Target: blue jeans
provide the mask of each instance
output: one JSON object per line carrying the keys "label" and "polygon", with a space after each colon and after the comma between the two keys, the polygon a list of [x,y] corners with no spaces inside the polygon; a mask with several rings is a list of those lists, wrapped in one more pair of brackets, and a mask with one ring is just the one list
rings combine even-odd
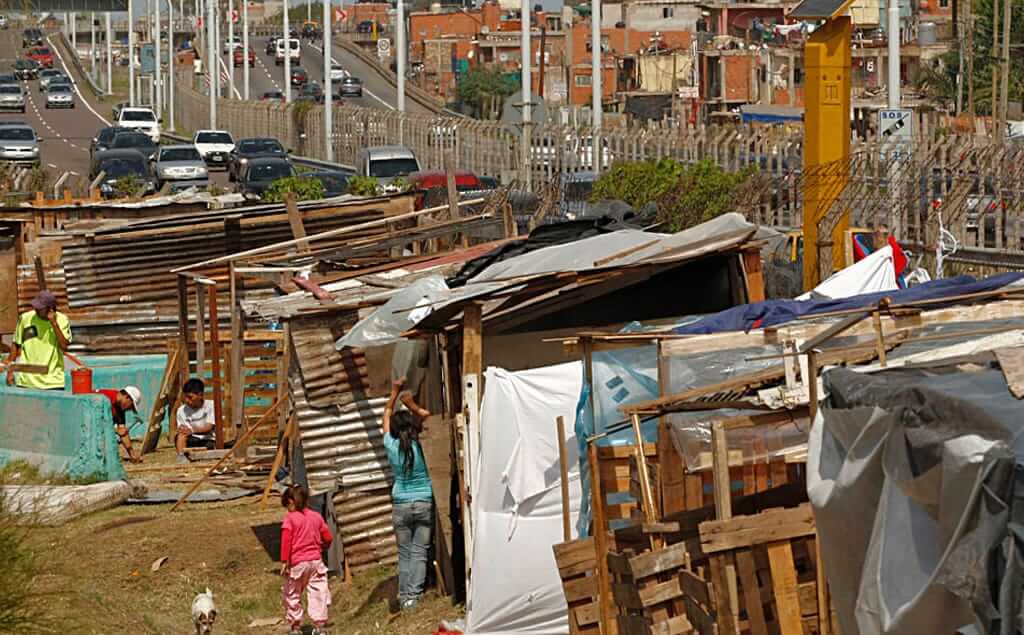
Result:
{"label": "blue jeans", "polygon": [[433,501],[414,501],[403,503],[394,503],[393,508],[393,519],[398,547],[399,593],[399,602],[403,603],[409,600],[417,600],[423,594],[427,568],[427,562],[433,524]]}

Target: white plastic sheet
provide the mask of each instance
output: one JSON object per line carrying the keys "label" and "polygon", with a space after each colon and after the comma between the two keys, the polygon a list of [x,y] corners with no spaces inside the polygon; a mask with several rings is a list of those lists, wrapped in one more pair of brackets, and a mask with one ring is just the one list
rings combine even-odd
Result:
{"label": "white plastic sheet", "polygon": [[860,261],[835,273],[812,290],[796,298],[798,300],[844,298],[862,294],[895,290],[899,288],[897,283],[891,246],[888,245],[868,255]]}
{"label": "white plastic sheet", "polygon": [[481,444],[474,472],[476,478],[472,488],[474,536],[472,577],[467,608],[467,633],[474,635],[505,633],[567,634],[567,610],[552,546],[563,541],[562,509],[556,417],[563,416],[566,425],[571,525],[575,522],[581,498],[577,444],[572,424],[581,389],[582,369],[580,361],[514,373],[496,368],[487,369],[480,428]]}
{"label": "white plastic sheet", "polygon": [[346,347],[362,348],[393,343],[401,339],[401,334],[429,315],[433,309],[434,303],[447,296],[449,290],[443,278],[438,275],[431,275],[420,279],[395,293],[387,302],[370,315],[360,321],[341,338],[336,343],[336,348],[340,350]]}

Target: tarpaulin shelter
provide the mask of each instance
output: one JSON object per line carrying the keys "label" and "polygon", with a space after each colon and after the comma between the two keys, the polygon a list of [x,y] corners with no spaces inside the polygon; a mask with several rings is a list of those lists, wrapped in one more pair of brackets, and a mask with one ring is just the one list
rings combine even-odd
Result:
{"label": "tarpaulin shelter", "polygon": [[1024,402],[1019,401],[1022,349],[1018,348],[867,375],[839,368],[824,375],[828,396],[813,427],[810,443],[808,488],[842,632],[892,634],[945,633],[1018,633],[1023,626],[1021,613],[1024,572],[1021,552],[1022,512],[1019,488],[1024,455]]}

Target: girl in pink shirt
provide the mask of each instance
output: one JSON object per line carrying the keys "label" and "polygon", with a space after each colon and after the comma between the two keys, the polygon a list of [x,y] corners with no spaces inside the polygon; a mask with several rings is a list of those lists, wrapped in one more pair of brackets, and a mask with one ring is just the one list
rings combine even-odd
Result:
{"label": "girl in pink shirt", "polygon": [[318,513],[307,508],[308,491],[300,485],[293,485],[283,492],[281,502],[288,512],[282,524],[281,547],[281,573],[285,580],[282,590],[283,600],[286,611],[286,618],[292,633],[299,633],[303,622],[302,592],[307,590],[308,612],[315,626],[312,635],[322,635],[328,618],[328,608],[331,602],[331,597],[327,579],[327,570],[322,560],[322,550],[331,543],[332,537],[324,520]]}

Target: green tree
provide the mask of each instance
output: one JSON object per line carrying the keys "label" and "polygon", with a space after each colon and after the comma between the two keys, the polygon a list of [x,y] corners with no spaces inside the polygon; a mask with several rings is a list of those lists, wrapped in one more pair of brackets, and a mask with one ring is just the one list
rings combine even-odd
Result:
{"label": "green tree", "polygon": [[592,190],[592,201],[611,199],[621,200],[638,209],[652,202],[657,205],[660,229],[676,233],[730,211],[740,211],[765,191],[755,168],[751,166],[739,172],[728,172],[709,160],[687,165],[673,159],[663,159],[655,161],[617,164],[599,178]]}
{"label": "green tree", "polygon": [[487,100],[494,98],[502,100],[516,92],[516,84],[498,69],[474,68],[467,73],[459,80],[457,88],[459,97],[461,101],[472,106],[478,114],[484,111],[484,105]]}

